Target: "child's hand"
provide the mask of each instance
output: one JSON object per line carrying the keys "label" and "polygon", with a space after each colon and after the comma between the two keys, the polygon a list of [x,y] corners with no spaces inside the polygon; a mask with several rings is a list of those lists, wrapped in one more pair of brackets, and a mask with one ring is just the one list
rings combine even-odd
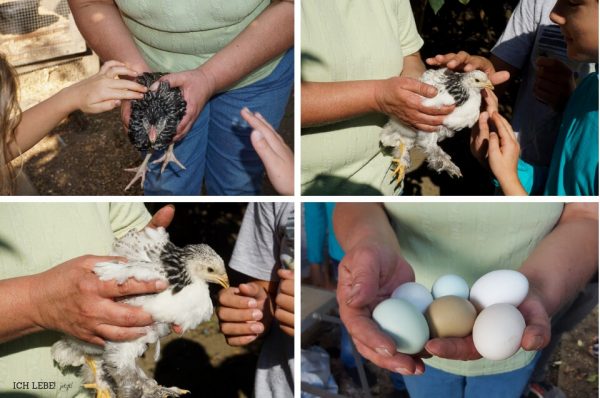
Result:
{"label": "child's hand", "polygon": [[236,346],[246,345],[253,341],[266,330],[266,325],[270,324],[270,320],[266,319],[270,314],[268,306],[269,302],[267,293],[261,285],[252,281],[251,283],[241,284],[237,287],[231,287],[220,291],[218,297],[219,305],[217,309],[221,332],[225,335],[226,340],[229,345]]}
{"label": "child's hand", "polygon": [[464,51],[457,53],[439,54],[434,57],[426,59],[427,65],[446,67],[449,69],[467,72],[475,70],[481,70],[487,74],[492,84],[497,85],[505,82],[511,77],[508,71],[496,71],[491,61],[484,57],[471,55]]}
{"label": "child's hand", "polygon": [[269,180],[277,192],[283,195],[293,195],[294,191],[294,155],[292,151],[286,144],[283,139],[264,118],[260,113],[253,114],[248,108],[242,108],[241,115],[254,130],[251,132],[251,141],[254,148],[264,164]]}
{"label": "child's hand", "polygon": [[480,128],[480,124],[484,123],[486,128],[488,127],[487,122],[491,114],[498,112],[498,98],[490,89],[484,89],[482,92],[482,96],[484,100],[482,106],[485,110],[486,114],[480,114],[479,123],[474,125],[471,131],[470,146],[472,155],[485,167],[489,167],[488,160],[489,129],[487,129],[482,132]]}
{"label": "child's hand", "polygon": [[541,56],[536,59],[536,78],[533,89],[535,97],[542,102],[549,105],[554,111],[561,112],[564,108],[571,94],[575,89],[576,85],[572,70],[566,65],[558,60]]}
{"label": "child's hand", "polygon": [[279,322],[281,330],[288,335],[294,337],[294,273],[292,270],[284,269],[280,269],[276,272],[281,279],[279,285],[279,291],[275,299],[276,307],[274,315]]}
{"label": "child's hand", "polygon": [[485,112],[481,118],[479,126],[483,134],[489,135],[488,161],[491,169],[500,184],[505,195],[528,195],[522,187],[519,180],[517,172],[517,167],[520,151],[520,147],[515,134],[507,120],[501,116],[498,112],[493,113],[491,117],[492,121],[496,128],[497,132],[489,132]]}
{"label": "child's hand", "polygon": [[115,61],[107,61],[101,68],[97,74],[78,83],[68,88],[71,92],[71,96],[75,102],[75,107],[86,113],[99,113],[111,110],[120,105],[122,100],[141,99],[147,90],[145,86],[130,80],[117,78],[119,75],[135,77],[139,74],[121,62]]}

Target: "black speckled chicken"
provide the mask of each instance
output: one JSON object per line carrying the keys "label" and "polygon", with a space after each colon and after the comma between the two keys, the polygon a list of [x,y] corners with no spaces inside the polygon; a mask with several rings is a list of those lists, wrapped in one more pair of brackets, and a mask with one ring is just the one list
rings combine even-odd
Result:
{"label": "black speckled chicken", "polygon": [[[146,153],[144,161],[139,167],[125,170],[137,173],[124,190],[129,189],[136,180],[141,179],[142,187],[148,170],[148,162],[154,151],[166,150],[163,156],[152,163],[162,163],[161,174],[169,163],[173,162],[181,168],[185,169],[184,165],[177,160],[173,152],[173,138],[176,133],[177,126],[185,114],[187,104],[179,88],[170,88],[168,82],[161,82],[156,91],[148,91],[141,100],[132,100],[131,113],[128,135],[131,142],[139,151]],[[149,87],[165,73],[145,73],[136,78],[137,82]]]}

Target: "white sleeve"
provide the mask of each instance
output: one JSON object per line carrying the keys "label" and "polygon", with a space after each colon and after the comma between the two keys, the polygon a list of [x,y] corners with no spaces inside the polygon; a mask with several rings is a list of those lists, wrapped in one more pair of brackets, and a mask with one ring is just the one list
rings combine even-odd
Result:
{"label": "white sleeve", "polygon": [[535,4],[536,0],[521,0],[513,12],[503,33],[491,51],[495,55],[504,61],[519,69],[523,69],[527,62],[533,47],[540,22],[540,15],[537,15]]}

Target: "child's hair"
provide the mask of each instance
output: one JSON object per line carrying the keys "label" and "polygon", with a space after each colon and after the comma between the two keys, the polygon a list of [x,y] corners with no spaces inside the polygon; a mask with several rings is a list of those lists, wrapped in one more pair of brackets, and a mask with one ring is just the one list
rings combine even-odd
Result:
{"label": "child's hair", "polygon": [[18,100],[18,89],[17,76],[16,72],[6,59],[7,58],[0,52],[0,195],[6,195],[14,193],[15,189],[15,178],[13,169],[10,163],[11,156],[9,146],[16,143],[15,138],[15,131],[21,119],[21,111]]}

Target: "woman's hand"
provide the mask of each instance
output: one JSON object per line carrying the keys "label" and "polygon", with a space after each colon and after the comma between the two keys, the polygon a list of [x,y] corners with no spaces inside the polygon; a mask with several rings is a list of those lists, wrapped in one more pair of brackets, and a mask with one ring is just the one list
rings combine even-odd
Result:
{"label": "woman's hand", "polygon": [[[530,287],[530,291],[524,301],[519,305],[518,309],[524,317],[526,327],[521,340],[521,348],[527,351],[535,351],[540,350],[549,344],[551,331],[550,319],[540,296],[534,287]],[[463,338],[435,338],[426,343],[425,349],[431,354],[443,358],[458,360],[475,360],[481,358],[474,345],[473,340],[471,335]]]}
{"label": "woman's hand", "polygon": [[425,98],[434,98],[437,94],[437,89],[430,85],[423,83],[416,79],[405,77],[394,77],[389,79],[380,81],[376,81],[375,90],[375,102],[377,105],[378,111],[397,118],[409,125],[421,131],[430,132],[436,132],[446,116],[454,109],[454,105],[448,106],[443,106],[439,108],[426,106],[421,103]]}
{"label": "woman's hand", "polygon": [[119,79],[119,76],[137,77],[138,73],[121,62],[115,61],[107,61],[101,68],[97,74],[79,82],[67,88],[76,108],[86,113],[99,113],[111,110],[120,105],[122,100],[141,99],[147,91],[146,87],[133,81],[125,79]]}
{"label": "woman's hand", "polygon": [[145,327],[153,323],[152,316],[140,308],[117,302],[119,298],[136,295],[156,293],[165,289],[169,285],[164,281],[137,281],[131,278],[121,285],[114,281],[100,281],[92,271],[97,262],[120,261],[127,261],[123,258],[115,257],[101,257],[88,255],[75,258],[54,267],[42,273],[32,276],[30,294],[34,323],[45,329],[58,330],[93,344],[102,345],[105,340],[120,341],[134,339],[146,333]]}
{"label": "woman's hand", "polygon": [[253,113],[247,108],[242,108],[241,115],[248,124],[254,129],[251,134],[251,141],[254,148],[262,161],[267,173],[269,180],[277,192],[283,195],[293,195],[294,191],[294,155],[292,151],[286,144],[283,139],[264,118],[260,113]]}
{"label": "woman's hand", "polygon": [[364,241],[348,251],[340,264],[337,294],[340,316],[361,355],[380,367],[405,375],[422,374],[424,370],[424,366],[421,360],[405,354],[398,353],[393,339],[382,331],[372,318],[372,311],[377,304],[390,297],[394,289],[402,283],[414,281],[414,273],[409,264],[394,250],[376,241]]}
{"label": "woman's hand", "polygon": [[179,87],[187,104],[185,114],[178,126],[176,134],[173,140],[176,142],[182,139],[189,131],[207,102],[215,93],[215,81],[199,67],[198,69],[168,74],[162,77],[149,88],[153,91],[158,89],[160,80],[168,82],[171,88]]}
{"label": "woman's hand", "polygon": [[426,63],[431,66],[446,67],[449,69],[458,71],[469,72],[475,70],[480,70],[487,74],[493,85],[498,85],[508,81],[510,77],[510,73],[506,71],[496,71],[491,61],[484,57],[471,55],[464,51],[457,53],[439,54],[434,57],[426,59]]}

